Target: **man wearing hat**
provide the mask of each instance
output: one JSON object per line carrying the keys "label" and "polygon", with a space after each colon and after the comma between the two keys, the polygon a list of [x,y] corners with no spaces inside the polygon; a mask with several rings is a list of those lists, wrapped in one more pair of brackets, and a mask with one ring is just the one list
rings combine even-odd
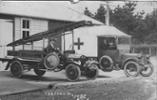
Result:
{"label": "man wearing hat", "polygon": [[49,42],[48,45],[45,50],[46,53],[53,52],[56,50],[55,42],[58,40],[55,38],[49,38]]}

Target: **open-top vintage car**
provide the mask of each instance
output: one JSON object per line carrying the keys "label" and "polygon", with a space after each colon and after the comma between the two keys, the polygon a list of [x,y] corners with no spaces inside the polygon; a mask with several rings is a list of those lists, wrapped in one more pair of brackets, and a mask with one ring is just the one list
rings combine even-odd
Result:
{"label": "open-top vintage car", "polygon": [[[52,71],[57,72],[63,70],[65,70],[66,75],[69,80],[74,81],[78,80],[80,77],[80,75],[84,75],[85,76],[89,79],[95,79],[97,75],[98,71],[96,62],[87,58],[86,58],[83,56],[77,56],[74,51],[66,51],[62,52],[58,49],[54,47],[55,48],[44,48],[41,50],[14,50],[8,51],[8,55],[7,58],[0,58],[1,61],[7,61],[8,63],[6,67],[6,71],[7,70],[10,68],[11,73],[16,77],[20,77],[22,76],[24,71],[30,71],[32,68],[36,74],[40,77],[44,75],[46,71]],[[62,27],[57,28],[49,31],[43,32],[30,36],[26,38],[20,39],[9,44],[7,45],[13,47],[21,45],[26,45],[27,43],[31,43],[35,41],[38,41],[43,39],[43,43],[45,38],[53,37],[58,35],[62,35],[63,32],[69,31],[79,27],[92,25],[92,23],[87,21],[79,21],[81,22],[77,22],[66,25]]]}
{"label": "open-top vintage car", "polygon": [[104,71],[109,71],[123,69],[126,76],[133,76],[135,77],[139,75],[140,74],[145,77],[146,77],[150,76],[153,72],[153,67],[150,61],[150,56],[142,54],[143,53],[130,53],[130,44],[131,46],[130,39],[132,38],[118,38],[111,36],[107,37],[100,37],[99,46],[102,50],[100,51],[98,55],[100,68]]}

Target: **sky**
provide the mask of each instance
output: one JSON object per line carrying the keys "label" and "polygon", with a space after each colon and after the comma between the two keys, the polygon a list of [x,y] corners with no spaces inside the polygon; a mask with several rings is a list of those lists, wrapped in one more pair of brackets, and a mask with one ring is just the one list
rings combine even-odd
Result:
{"label": "sky", "polygon": [[[103,4],[105,7],[106,2],[102,1],[81,1],[77,3],[74,4],[68,1],[51,1],[52,2],[57,5],[60,5],[65,6],[69,8],[73,9],[82,13],[83,13],[83,12],[85,8],[85,7],[89,7],[88,8],[91,12],[95,13],[98,8],[99,8],[100,4]],[[148,0],[137,0],[135,1],[139,1],[141,2],[137,2],[136,12],[144,10],[146,13],[150,13],[154,8],[157,8],[157,0],[150,0],[153,2],[151,2]],[[125,3],[121,1],[111,1],[109,2],[110,8],[113,8],[117,6],[118,5],[122,5]],[[0,6],[3,5],[3,0],[0,5]],[[38,1],[33,1],[36,2],[40,2]],[[39,1],[42,2],[46,2],[44,1]],[[50,2],[50,1],[46,1],[49,2]],[[14,0],[13,2],[15,2]],[[23,2],[22,0],[21,2]]]}
{"label": "sky", "polygon": [[[88,7],[90,11],[95,12],[97,12],[95,11],[99,8],[100,4],[103,4],[105,7],[106,2],[98,1],[82,1],[76,4],[70,4],[69,2],[70,7],[72,7],[72,8],[77,10],[81,12],[84,11],[85,7]],[[138,12],[143,10],[147,13],[149,13],[155,8],[157,8],[157,0],[150,0],[154,2],[150,2],[149,0],[145,1],[147,0],[143,0],[139,2],[138,1],[140,0],[135,0],[137,1],[137,6],[135,11]],[[118,5],[122,5],[125,3],[121,1],[111,1],[109,2],[110,8],[114,8]]]}
{"label": "sky", "polygon": [[[80,1],[79,3],[73,4],[67,1],[67,2],[62,3],[65,5],[63,6],[71,7],[69,8],[74,9],[80,12],[83,12],[85,8],[85,7],[89,7],[88,8],[91,12],[95,13],[98,8],[99,8],[100,4],[103,4],[105,7],[106,3],[107,2],[101,1]],[[154,8],[157,8],[157,0],[150,0],[153,2],[151,2],[148,0],[136,0],[137,4],[137,6],[135,12],[139,12],[143,10],[147,13],[151,13],[149,12],[153,11]],[[114,8],[118,5],[122,5],[125,3],[121,1],[111,1],[109,2],[110,8],[114,9],[112,8]],[[55,3],[59,3],[61,2],[57,2]]]}

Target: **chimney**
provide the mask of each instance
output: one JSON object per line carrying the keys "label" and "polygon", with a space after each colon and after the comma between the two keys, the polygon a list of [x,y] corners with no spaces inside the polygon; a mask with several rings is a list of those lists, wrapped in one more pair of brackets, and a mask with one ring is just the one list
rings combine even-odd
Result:
{"label": "chimney", "polygon": [[109,26],[110,24],[110,16],[109,12],[110,14],[110,9],[108,1],[106,1],[106,10],[107,8],[106,16],[105,21],[106,19],[106,25]]}

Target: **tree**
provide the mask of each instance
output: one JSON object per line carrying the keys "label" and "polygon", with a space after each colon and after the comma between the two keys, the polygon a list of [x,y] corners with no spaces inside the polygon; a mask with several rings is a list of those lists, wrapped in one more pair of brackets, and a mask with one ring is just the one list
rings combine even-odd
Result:
{"label": "tree", "polygon": [[106,10],[103,5],[100,5],[100,6],[97,11],[95,15],[95,19],[96,19],[104,23],[105,23],[105,20],[106,16],[105,18],[106,12]]}
{"label": "tree", "polygon": [[133,30],[135,26],[136,22],[136,17],[132,14],[134,14],[133,12],[135,8],[136,4],[131,2],[127,3],[122,7],[119,6],[114,9],[112,14],[111,17],[111,22],[114,26],[119,28],[125,32],[129,34],[131,34],[131,30]]}
{"label": "tree", "polygon": [[130,35],[132,35],[134,41],[135,40],[137,41],[138,39],[138,42],[145,42],[143,41],[144,39],[144,34],[147,32],[145,31],[147,28],[145,22],[143,21],[143,17],[144,11],[135,13],[134,11],[137,4],[134,2],[126,2],[124,6],[120,7],[121,6],[118,6],[112,11],[110,21],[114,26],[126,33]]}
{"label": "tree", "polygon": [[147,25],[148,31],[147,29],[148,32],[146,38],[145,36],[145,41],[148,43],[157,43],[157,38],[156,40],[157,36],[157,9],[154,9],[151,14],[148,14],[145,18],[145,22]]}
{"label": "tree", "polygon": [[[110,22],[111,24],[119,29],[124,32],[132,36],[133,43],[157,43],[157,9],[155,10],[150,14],[145,17],[144,16],[145,12],[143,11],[135,13],[136,2],[126,2],[123,6],[119,6],[119,5],[112,10],[110,10]],[[92,16],[94,18],[102,22],[105,23],[105,18],[106,10],[103,5],[100,5],[100,6],[95,14],[95,16],[94,17]],[[91,16],[91,12],[87,9],[86,10],[86,15]]]}
{"label": "tree", "polygon": [[84,13],[86,15],[90,17],[94,18],[94,14],[93,14],[89,11],[87,7],[86,6]]}

